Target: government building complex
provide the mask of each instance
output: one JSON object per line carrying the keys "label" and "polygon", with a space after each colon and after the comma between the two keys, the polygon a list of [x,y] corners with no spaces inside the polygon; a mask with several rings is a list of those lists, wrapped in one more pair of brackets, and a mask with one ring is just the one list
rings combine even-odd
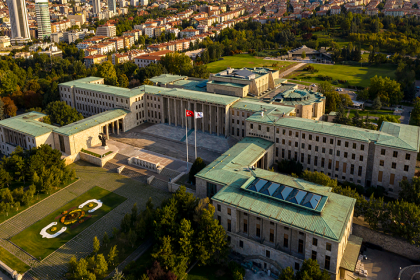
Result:
{"label": "government building complex", "polygon": [[[161,123],[174,126],[194,128],[200,131],[224,137],[232,137],[240,141],[196,175],[196,195],[201,198],[210,197],[216,209],[216,216],[227,231],[233,250],[265,269],[269,269],[275,273],[289,265],[298,270],[306,258],[316,259],[322,268],[330,272],[332,279],[339,279],[354,270],[362,239],[350,234],[355,200],[332,192],[330,188],[273,172],[268,170],[278,161],[285,159],[298,161],[308,170],[322,172],[339,181],[346,181],[367,187],[372,186],[382,186],[394,197],[398,196],[400,181],[413,179],[417,154],[419,150],[419,127],[385,122],[378,131],[364,129],[321,121],[325,113],[325,97],[320,93],[300,89],[279,78],[278,72],[264,68],[228,69],[203,80],[173,75],[163,75],[150,79],[154,85],[145,85],[131,89],[105,85],[102,78],[91,77],[59,84],[60,99],[81,113],[86,119],[61,127],[42,123],[43,113],[31,112],[0,121],[0,149],[3,154],[9,154],[18,146],[29,149],[46,143],[61,152],[68,163],[80,159],[80,150],[100,145],[99,134],[119,134],[144,123]],[[193,118],[185,118],[185,109],[203,113],[203,118],[197,119],[195,127]],[[263,102],[256,98],[275,92]]]}

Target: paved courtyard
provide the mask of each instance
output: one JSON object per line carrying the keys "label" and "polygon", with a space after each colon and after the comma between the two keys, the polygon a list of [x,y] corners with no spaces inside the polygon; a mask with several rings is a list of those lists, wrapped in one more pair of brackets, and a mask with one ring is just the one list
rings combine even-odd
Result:
{"label": "paved courtyard", "polygon": [[[141,183],[137,181],[107,170],[103,168],[96,167],[82,161],[79,161],[70,166],[76,169],[76,173],[79,178],[77,182],[47,198],[27,210],[0,224],[0,245],[7,250],[32,267],[24,279],[40,279],[44,280],[55,279],[64,279],[64,274],[67,270],[68,262],[73,254],[79,258],[87,256],[92,250],[92,241],[95,236],[102,236],[105,231],[109,234],[112,234],[112,228],[115,227],[119,228],[121,220],[126,213],[130,212],[133,204],[136,202],[140,210],[144,209],[148,198],[152,197],[155,206],[158,206],[162,200],[171,196],[168,192]],[[61,207],[73,199],[95,186],[98,186],[127,198],[127,200],[93,224],[63,246],[40,262],[32,258],[22,250],[7,241],[8,238],[18,233],[35,222],[43,218],[55,210]]]}
{"label": "paved courtyard", "polygon": [[[142,131],[157,125],[153,124],[145,123],[119,135],[111,135],[111,139],[120,142],[142,149],[164,155],[184,161],[186,161],[186,147],[185,142],[180,142],[180,141],[144,132]],[[202,158],[205,162],[210,163],[219,157],[225,150],[223,152],[219,152],[202,147],[197,147],[198,156]],[[222,141],[226,141],[229,147],[233,146],[237,141],[231,138],[225,139],[222,137],[213,136],[209,134],[206,134],[202,137],[213,137],[222,139]],[[193,162],[195,159],[193,141],[191,146],[189,144],[188,154],[189,162]],[[177,130],[182,131],[185,137],[185,129],[179,128]],[[161,125],[167,128],[171,126]],[[118,152],[124,154],[121,150]]]}
{"label": "paved courtyard", "polygon": [[[147,134],[159,136],[167,139],[185,143],[186,141],[186,132],[185,128],[178,127],[172,126],[165,124],[157,124],[144,129],[142,132]],[[227,138],[224,136],[218,136],[198,131],[196,132],[197,138],[197,146],[221,153],[224,152],[230,148]],[[194,129],[189,129],[187,135],[188,133],[188,145],[194,145],[195,137]],[[192,154],[195,150],[191,150]]]}

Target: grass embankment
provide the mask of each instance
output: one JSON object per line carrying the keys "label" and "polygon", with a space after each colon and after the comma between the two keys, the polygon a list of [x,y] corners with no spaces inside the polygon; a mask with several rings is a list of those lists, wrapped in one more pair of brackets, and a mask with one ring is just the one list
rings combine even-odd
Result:
{"label": "grass embankment", "polygon": [[[63,245],[82,231],[91,225],[107,213],[127,199],[114,193],[113,193],[99,187],[95,187],[81,195],[41,220],[37,222],[11,238],[11,241],[32,255],[40,259],[43,259]],[[76,222],[75,224],[66,226],[67,230],[56,238],[49,239],[43,238],[40,234],[41,230],[52,222],[58,222],[57,229],[58,231],[64,226],[60,221],[63,212],[75,209],[84,202],[91,199],[95,199],[99,200],[103,203],[102,207],[92,213],[87,212],[83,223]]]}
{"label": "grass embankment", "polygon": [[23,273],[30,269],[30,267],[12,254],[6,250],[4,248],[0,247],[0,260],[14,270],[18,271],[17,272],[22,274]]}
{"label": "grass embankment", "polygon": [[[284,61],[278,61],[264,60],[263,58],[255,57],[249,54],[239,54],[232,56],[224,56],[222,61],[220,60],[207,64],[207,68],[210,73],[217,73],[224,70],[229,67],[234,68],[239,68],[250,67],[248,68],[257,67],[263,67],[263,66],[282,71],[286,69],[286,67],[290,65],[296,63]],[[270,67],[275,63],[277,63],[278,67]]]}
{"label": "grass embankment", "polygon": [[294,79],[308,82],[313,83],[318,83],[323,81],[317,77],[319,75],[332,77],[332,81],[339,80],[344,80],[348,83],[341,83],[335,84],[336,86],[343,87],[351,86],[368,87],[370,83],[370,79],[376,75],[384,77],[388,77],[395,80],[395,74],[396,66],[392,65],[376,66],[372,67],[343,65],[315,64],[311,64],[318,72],[312,73],[308,71],[299,70],[295,71],[287,76],[286,78]]}

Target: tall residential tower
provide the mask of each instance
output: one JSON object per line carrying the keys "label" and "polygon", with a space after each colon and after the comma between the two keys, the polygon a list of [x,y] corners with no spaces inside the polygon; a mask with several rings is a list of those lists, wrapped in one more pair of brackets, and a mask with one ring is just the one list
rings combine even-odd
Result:
{"label": "tall residential tower", "polygon": [[38,39],[44,39],[45,37],[49,37],[51,34],[51,24],[49,10],[48,4],[48,0],[35,0],[35,7],[36,15],[38,30]]}
{"label": "tall residential tower", "polygon": [[93,12],[93,14],[98,15],[101,11],[101,9],[100,0],[92,0]]}
{"label": "tall residential tower", "polygon": [[7,0],[7,5],[8,5],[11,27],[11,44],[22,44],[27,42],[31,40],[28,22],[27,10],[26,7],[25,0]]}
{"label": "tall residential tower", "polygon": [[114,12],[112,13],[116,14],[116,0],[108,0],[108,10]]}

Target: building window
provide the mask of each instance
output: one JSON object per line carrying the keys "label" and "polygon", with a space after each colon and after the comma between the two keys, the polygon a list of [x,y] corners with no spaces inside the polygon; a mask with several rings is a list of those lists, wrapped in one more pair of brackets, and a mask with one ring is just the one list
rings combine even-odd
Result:
{"label": "building window", "polygon": [[347,140],[345,143],[345,147],[348,147],[349,146],[349,142]]}
{"label": "building window", "polygon": [[239,242],[239,247],[242,248],[243,248],[243,242],[241,239]]}
{"label": "building window", "polygon": [[337,153],[337,156],[340,156],[340,151],[337,151],[336,155]]}
{"label": "building window", "polygon": [[384,166],[384,160],[380,160],[380,166]]}
{"label": "building window", "polygon": [[288,248],[288,234],[284,234],[284,240],[283,245],[284,247]]}
{"label": "building window", "polygon": [[231,209],[229,208],[227,208],[227,214],[230,215],[231,215]]}
{"label": "building window", "polygon": [[409,166],[408,165],[404,165],[404,171],[409,171]]}
{"label": "building window", "polygon": [[362,176],[362,166],[359,166],[358,169],[358,176]]}
{"label": "building window", "polygon": [[378,174],[378,182],[382,182],[383,171],[379,171]]}
{"label": "building window", "polygon": [[354,164],[351,164],[350,174],[354,174]]}
{"label": "building window", "polygon": [[300,267],[299,263],[295,262],[295,270],[299,270],[300,268]]}
{"label": "building window", "polygon": [[317,239],[315,238],[313,238],[312,246],[313,244],[313,246],[317,246]]}
{"label": "building window", "polygon": [[362,143],[361,148],[362,152],[364,149],[364,145]]}
{"label": "building window", "polygon": [[302,133],[302,139],[305,139],[305,133]]}
{"label": "building window", "polygon": [[267,128],[267,132],[270,132],[270,128],[268,126]]}
{"label": "building window", "polygon": [[253,124],[251,122],[250,127],[250,129],[253,129]]}
{"label": "building window", "polygon": [[385,149],[381,149],[381,155],[385,155],[386,154],[386,150]]}
{"label": "building window", "polygon": [[353,149],[356,149],[356,143],[353,143]]}
{"label": "building window", "polygon": [[347,158],[348,157],[348,153],[346,152],[344,152],[344,158]]}
{"label": "building window", "polygon": [[247,233],[248,228],[247,223],[247,219],[244,219],[243,232],[246,233]]}
{"label": "building window", "polygon": [[325,153],[325,149],[326,148],[322,147],[322,153]]}
{"label": "building window", "polygon": [[332,246],[331,243],[326,243],[326,249],[327,251],[331,251]]}
{"label": "building window", "polygon": [[410,160],[410,154],[407,153],[405,158],[406,160]]}
{"label": "building window", "polygon": [[398,157],[398,152],[396,151],[393,152],[393,157]]}
{"label": "building window", "polygon": [[261,236],[260,227],[260,226],[258,223],[256,226],[256,236],[259,237]]}
{"label": "building window", "polygon": [[316,251],[312,251],[312,256],[310,257],[314,260],[316,260],[317,256],[317,252]]}
{"label": "building window", "polygon": [[363,155],[360,155],[359,160],[362,161],[363,161]]}
{"label": "building window", "polygon": [[211,198],[213,196],[217,193],[217,186],[214,184],[207,182],[207,197]]}
{"label": "building window", "polygon": [[333,145],[334,141],[333,139],[330,139],[330,144]]}
{"label": "building window", "polygon": [[316,136],[316,141],[319,142],[319,136]]}
{"label": "building window", "polygon": [[266,250],[266,257],[269,258],[270,258],[270,251],[268,250]]}
{"label": "building window", "polygon": [[289,134],[289,136],[292,136],[292,131],[290,129]]}
{"label": "building window", "polygon": [[301,239],[299,239],[298,246],[298,253],[303,254],[303,240]]}
{"label": "building window", "polygon": [[396,163],[394,162],[392,162],[391,168],[396,169]]}
{"label": "building window", "polygon": [[337,140],[337,146],[341,146],[341,140]]}
{"label": "building window", "polygon": [[221,205],[219,203],[217,206],[218,211],[221,211]]}
{"label": "building window", "polygon": [[395,174],[390,174],[390,184],[393,185],[395,180]]}
{"label": "building window", "polygon": [[270,240],[269,238],[270,242],[274,243],[274,229],[270,229]]}
{"label": "building window", "polygon": [[323,137],[323,143],[326,143],[326,137]]}
{"label": "building window", "polygon": [[297,131],[295,134],[295,137],[299,137],[299,133]]}
{"label": "building window", "polygon": [[324,268],[327,270],[331,269],[330,268],[330,256],[325,256],[325,264]]}
{"label": "building window", "polygon": [[352,160],[355,160],[355,154],[352,154]]}
{"label": "building window", "polygon": [[313,135],[309,134],[309,140],[312,140],[312,136]]}
{"label": "building window", "polygon": [[217,215],[218,219],[219,225],[221,225],[221,216],[218,215],[218,217]]}
{"label": "building window", "polygon": [[227,231],[230,232],[231,232],[231,221],[229,218],[227,221]]}

